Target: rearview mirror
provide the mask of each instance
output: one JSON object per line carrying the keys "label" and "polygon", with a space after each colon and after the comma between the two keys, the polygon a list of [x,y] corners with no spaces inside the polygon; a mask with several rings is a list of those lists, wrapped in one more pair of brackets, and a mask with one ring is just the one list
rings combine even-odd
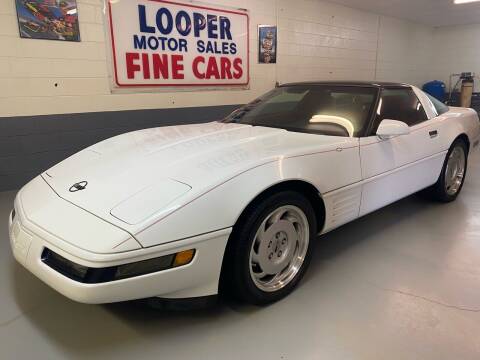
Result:
{"label": "rearview mirror", "polygon": [[376,134],[379,137],[383,140],[393,137],[393,136],[406,135],[410,133],[410,129],[408,125],[404,122],[395,120],[387,119],[383,119],[380,123],[378,128]]}

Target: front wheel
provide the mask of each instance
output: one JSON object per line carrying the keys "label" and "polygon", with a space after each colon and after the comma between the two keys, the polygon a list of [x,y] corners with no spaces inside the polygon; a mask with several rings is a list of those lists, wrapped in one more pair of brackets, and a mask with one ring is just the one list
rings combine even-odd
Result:
{"label": "front wheel", "polygon": [[270,303],[278,300],[289,294],[303,277],[310,260],[317,229],[315,214],[310,202],[301,194],[289,191],[285,191],[276,194],[252,206],[234,228],[231,239],[230,250],[227,256],[227,280],[230,284],[229,288],[237,298],[250,303],[260,305]]}
{"label": "front wheel", "polygon": [[431,189],[434,199],[444,202],[450,202],[456,199],[462,189],[465,179],[467,169],[468,153],[468,148],[464,140],[460,139],[457,139],[450,148],[448,152],[439,178],[437,182]]}

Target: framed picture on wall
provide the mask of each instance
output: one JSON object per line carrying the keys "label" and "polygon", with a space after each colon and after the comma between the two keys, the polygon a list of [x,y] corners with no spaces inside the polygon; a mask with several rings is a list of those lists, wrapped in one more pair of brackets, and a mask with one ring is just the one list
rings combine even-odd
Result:
{"label": "framed picture on wall", "polygon": [[270,25],[259,25],[258,28],[259,50],[258,53],[258,62],[262,64],[275,64],[277,59],[277,27]]}
{"label": "framed picture on wall", "polygon": [[76,0],[14,0],[16,4],[19,31],[22,38],[55,40],[70,41],[80,41],[80,36],[78,19],[77,4]]}

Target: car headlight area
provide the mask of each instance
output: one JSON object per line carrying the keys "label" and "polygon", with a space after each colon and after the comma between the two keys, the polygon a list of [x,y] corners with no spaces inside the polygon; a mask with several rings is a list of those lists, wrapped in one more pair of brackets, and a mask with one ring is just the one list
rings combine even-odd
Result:
{"label": "car headlight area", "polygon": [[189,264],[193,259],[195,255],[195,249],[189,249],[172,254],[127,264],[102,268],[93,268],[74,263],[49,249],[45,248],[42,253],[41,259],[43,263],[67,277],[75,281],[89,284],[102,283],[135,277]]}

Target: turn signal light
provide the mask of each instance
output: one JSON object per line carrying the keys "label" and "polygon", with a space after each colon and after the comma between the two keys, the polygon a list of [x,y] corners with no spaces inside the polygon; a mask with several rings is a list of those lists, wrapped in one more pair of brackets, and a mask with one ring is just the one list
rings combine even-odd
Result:
{"label": "turn signal light", "polygon": [[187,250],[176,253],[175,258],[173,262],[173,267],[176,267],[185,265],[191,262],[195,254],[195,250],[193,249],[189,249],[191,250]]}

